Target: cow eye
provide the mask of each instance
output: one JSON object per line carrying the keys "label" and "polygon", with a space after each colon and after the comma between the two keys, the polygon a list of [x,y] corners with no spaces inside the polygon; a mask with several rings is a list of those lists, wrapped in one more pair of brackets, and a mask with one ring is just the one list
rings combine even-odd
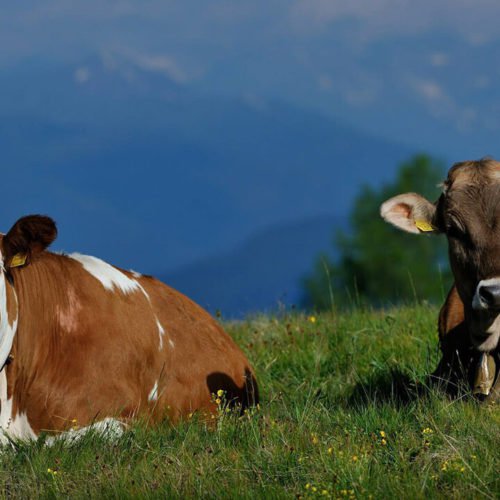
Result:
{"label": "cow eye", "polygon": [[447,235],[450,237],[460,239],[465,237],[466,235],[466,230],[464,226],[458,221],[455,219],[449,219],[451,220],[447,221],[446,228]]}

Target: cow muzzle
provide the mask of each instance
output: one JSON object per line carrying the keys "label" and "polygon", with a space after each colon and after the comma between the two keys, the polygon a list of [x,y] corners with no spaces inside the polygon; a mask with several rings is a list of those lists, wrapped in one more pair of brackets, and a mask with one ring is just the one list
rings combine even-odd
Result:
{"label": "cow muzzle", "polygon": [[492,311],[500,312],[500,278],[489,279],[480,281],[476,288],[472,303],[473,310],[480,311]]}

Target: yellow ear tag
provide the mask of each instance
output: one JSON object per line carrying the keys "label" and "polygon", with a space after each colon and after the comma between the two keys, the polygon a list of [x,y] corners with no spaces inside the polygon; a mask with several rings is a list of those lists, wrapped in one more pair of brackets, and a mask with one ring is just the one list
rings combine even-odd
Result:
{"label": "yellow ear tag", "polygon": [[434,229],[432,225],[427,222],[423,220],[415,220],[415,226],[422,232],[430,232],[434,231]]}
{"label": "yellow ear tag", "polygon": [[19,253],[19,254],[14,255],[11,261],[10,266],[11,268],[18,267],[25,265],[27,259],[27,255]]}

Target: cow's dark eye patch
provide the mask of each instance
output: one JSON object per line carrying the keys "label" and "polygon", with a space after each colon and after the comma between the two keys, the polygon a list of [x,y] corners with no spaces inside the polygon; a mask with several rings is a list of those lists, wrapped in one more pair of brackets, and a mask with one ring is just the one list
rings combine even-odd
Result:
{"label": "cow's dark eye patch", "polygon": [[461,240],[465,242],[469,239],[467,230],[465,225],[462,224],[457,218],[453,217],[448,217],[445,224],[447,236],[451,238],[457,239]]}

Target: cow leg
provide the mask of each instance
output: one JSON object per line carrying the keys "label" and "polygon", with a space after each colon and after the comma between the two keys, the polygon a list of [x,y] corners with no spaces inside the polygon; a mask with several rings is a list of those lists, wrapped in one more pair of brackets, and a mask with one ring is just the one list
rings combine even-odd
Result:
{"label": "cow leg", "polygon": [[55,436],[50,436],[45,442],[46,445],[51,446],[61,441],[67,444],[72,445],[90,433],[113,441],[119,438],[124,433],[125,425],[123,422],[113,418],[107,418],[82,428],[69,430]]}
{"label": "cow leg", "polygon": [[499,375],[500,363],[500,355],[498,350],[489,354],[479,352],[472,346],[464,320],[464,308],[455,286],[453,286],[448,295],[444,305],[440,310],[438,327],[439,333],[440,346],[442,357],[436,369],[432,375],[433,379],[443,385],[446,391],[455,396],[465,389],[471,389],[476,396],[489,401],[497,401],[500,397],[500,379]]}
{"label": "cow leg", "polygon": [[478,353],[474,352],[470,343],[464,320],[464,306],[454,285],[450,291],[444,304],[440,311],[438,324],[440,348],[442,355],[440,362],[432,375],[432,379],[443,385],[446,392],[456,396],[467,383],[472,384],[474,375],[471,369],[479,360]]}

